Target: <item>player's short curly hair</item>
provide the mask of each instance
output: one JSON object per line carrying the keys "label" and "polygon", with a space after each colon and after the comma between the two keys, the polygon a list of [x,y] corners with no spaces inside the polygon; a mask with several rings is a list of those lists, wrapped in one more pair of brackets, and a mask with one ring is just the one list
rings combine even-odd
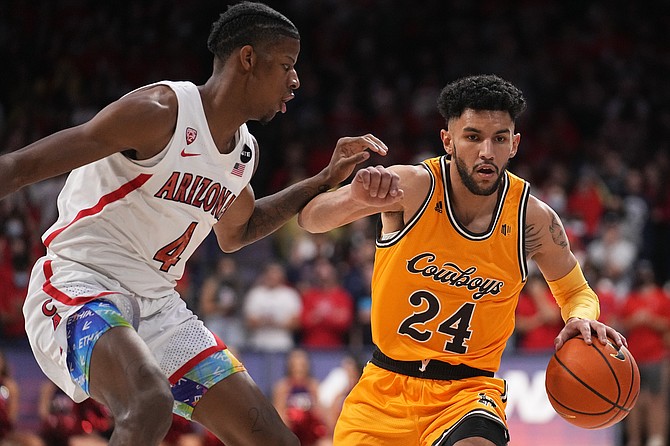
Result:
{"label": "player's short curly hair", "polygon": [[495,75],[475,75],[462,78],[448,84],[442,89],[437,102],[439,111],[447,123],[452,119],[460,117],[465,109],[501,111],[507,111],[514,121],[526,108],[526,101],[520,89],[509,82]]}
{"label": "player's short curly hair", "polygon": [[211,29],[207,44],[209,50],[219,58],[224,60],[231,54],[234,49],[247,45],[257,46],[267,43],[271,43],[281,37],[300,39],[299,31],[294,24],[282,14],[262,3],[244,1],[231,6],[213,23]]}

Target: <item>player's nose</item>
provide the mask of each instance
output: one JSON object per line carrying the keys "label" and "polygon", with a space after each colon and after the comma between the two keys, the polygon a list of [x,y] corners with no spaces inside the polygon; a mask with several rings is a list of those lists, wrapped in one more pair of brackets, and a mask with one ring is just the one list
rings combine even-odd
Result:
{"label": "player's nose", "polygon": [[291,90],[295,90],[299,88],[300,87],[300,83],[299,78],[296,71],[294,71],[293,74],[293,76],[291,76],[289,86]]}
{"label": "player's nose", "polygon": [[494,154],[493,149],[493,145],[492,141],[488,140],[485,140],[480,144],[479,151],[480,158],[485,159],[492,159]]}

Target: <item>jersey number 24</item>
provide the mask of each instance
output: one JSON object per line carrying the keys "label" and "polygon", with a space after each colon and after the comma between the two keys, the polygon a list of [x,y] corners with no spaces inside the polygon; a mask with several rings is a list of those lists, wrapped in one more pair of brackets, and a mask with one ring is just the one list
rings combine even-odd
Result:
{"label": "jersey number 24", "polygon": [[[410,304],[415,307],[420,307],[424,302],[428,304],[425,310],[413,313],[400,324],[398,331],[420,342],[427,342],[434,334],[431,330],[422,330],[418,327],[436,318],[440,312],[440,301],[436,296],[429,292],[422,290],[413,293],[409,298]],[[438,325],[436,332],[446,335],[450,338],[444,345],[444,350],[451,353],[462,354],[467,352],[467,342],[472,334],[470,325],[475,308],[475,304],[471,302],[466,302],[456,311]]]}

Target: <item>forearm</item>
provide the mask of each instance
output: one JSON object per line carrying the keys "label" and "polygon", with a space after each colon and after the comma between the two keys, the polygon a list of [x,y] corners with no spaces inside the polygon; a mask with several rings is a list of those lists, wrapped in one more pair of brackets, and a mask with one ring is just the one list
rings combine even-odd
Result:
{"label": "forearm", "polygon": [[[298,216],[298,222],[301,227],[309,232],[320,233],[348,224],[354,221],[373,214],[391,211],[399,211],[403,210],[401,202],[404,196],[404,192],[400,187],[400,176],[395,169],[378,166],[360,169],[354,177],[351,183],[340,188],[317,197],[308,203]],[[413,171],[405,172],[412,178]]]}
{"label": "forearm", "polygon": [[16,191],[26,184],[28,179],[24,179],[24,172],[21,172],[16,162],[14,153],[9,153],[0,157],[0,176],[3,180],[0,184],[0,199],[1,199]]}
{"label": "forearm", "polygon": [[384,208],[375,208],[354,200],[350,193],[351,186],[347,185],[339,189],[325,193],[311,200],[300,212],[298,216],[298,224],[304,229],[312,233],[323,233],[350,223],[356,220],[378,212],[382,212]]}
{"label": "forearm", "polygon": [[599,316],[600,310],[598,297],[589,286],[584,277],[578,262],[571,272],[564,277],[555,281],[547,282],[553,295],[561,309],[561,314],[564,322],[573,317],[596,320]]}
{"label": "forearm", "polygon": [[344,210],[347,205],[347,197],[340,191],[332,191],[315,198],[308,203],[301,211],[298,216],[298,224],[304,229],[312,233],[323,233],[343,225]]}
{"label": "forearm", "polygon": [[315,176],[297,183],[272,195],[265,197],[256,200],[253,211],[246,225],[245,232],[240,242],[244,245],[249,244],[274,232],[297,214],[308,202],[319,194],[330,189],[331,185],[327,184],[324,174],[319,174]]}

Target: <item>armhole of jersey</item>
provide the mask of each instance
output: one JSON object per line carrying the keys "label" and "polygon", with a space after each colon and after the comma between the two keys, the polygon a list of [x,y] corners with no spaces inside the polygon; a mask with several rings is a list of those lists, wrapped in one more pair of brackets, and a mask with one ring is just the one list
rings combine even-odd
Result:
{"label": "armhole of jersey", "polygon": [[382,234],[382,230],[381,215],[378,225],[377,238],[376,243],[377,247],[389,247],[397,242],[413,227],[423,214],[431,201],[435,191],[436,182],[434,173],[426,163],[422,161],[421,166],[425,168],[428,172],[430,177],[431,183],[429,191],[421,207],[406,225],[401,230],[387,234]]}
{"label": "armhole of jersey", "polygon": [[160,81],[140,87],[126,94],[125,96],[134,92],[162,85],[171,89],[177,98],[177,116],[175,130],[171,138],[162,150],[152,157],[147,159],[139,160],[131,159],[122,152],[118,152],[112,155],[118,155],[123,161],[125,163],[136,168],[143,169],[150,169],[158,165],[166,156],[176,136],[176,129],[179,128],[179,124],[182,111],[182,101],[180,101],[180,95],[176,87],[174,82],[166,81]]}
{"label": "armhole of jersey", "polygon": [[524,180],[524,186],[519,205],[518,216],[519,220],[518,224],[519,230],[518,242],[519,244],[518,249],[519,263],[522,282],[526,282],[528,275],[528,270],[525,246],[525,228],[527,208],[530,192],[530,187],[528,182]]}

